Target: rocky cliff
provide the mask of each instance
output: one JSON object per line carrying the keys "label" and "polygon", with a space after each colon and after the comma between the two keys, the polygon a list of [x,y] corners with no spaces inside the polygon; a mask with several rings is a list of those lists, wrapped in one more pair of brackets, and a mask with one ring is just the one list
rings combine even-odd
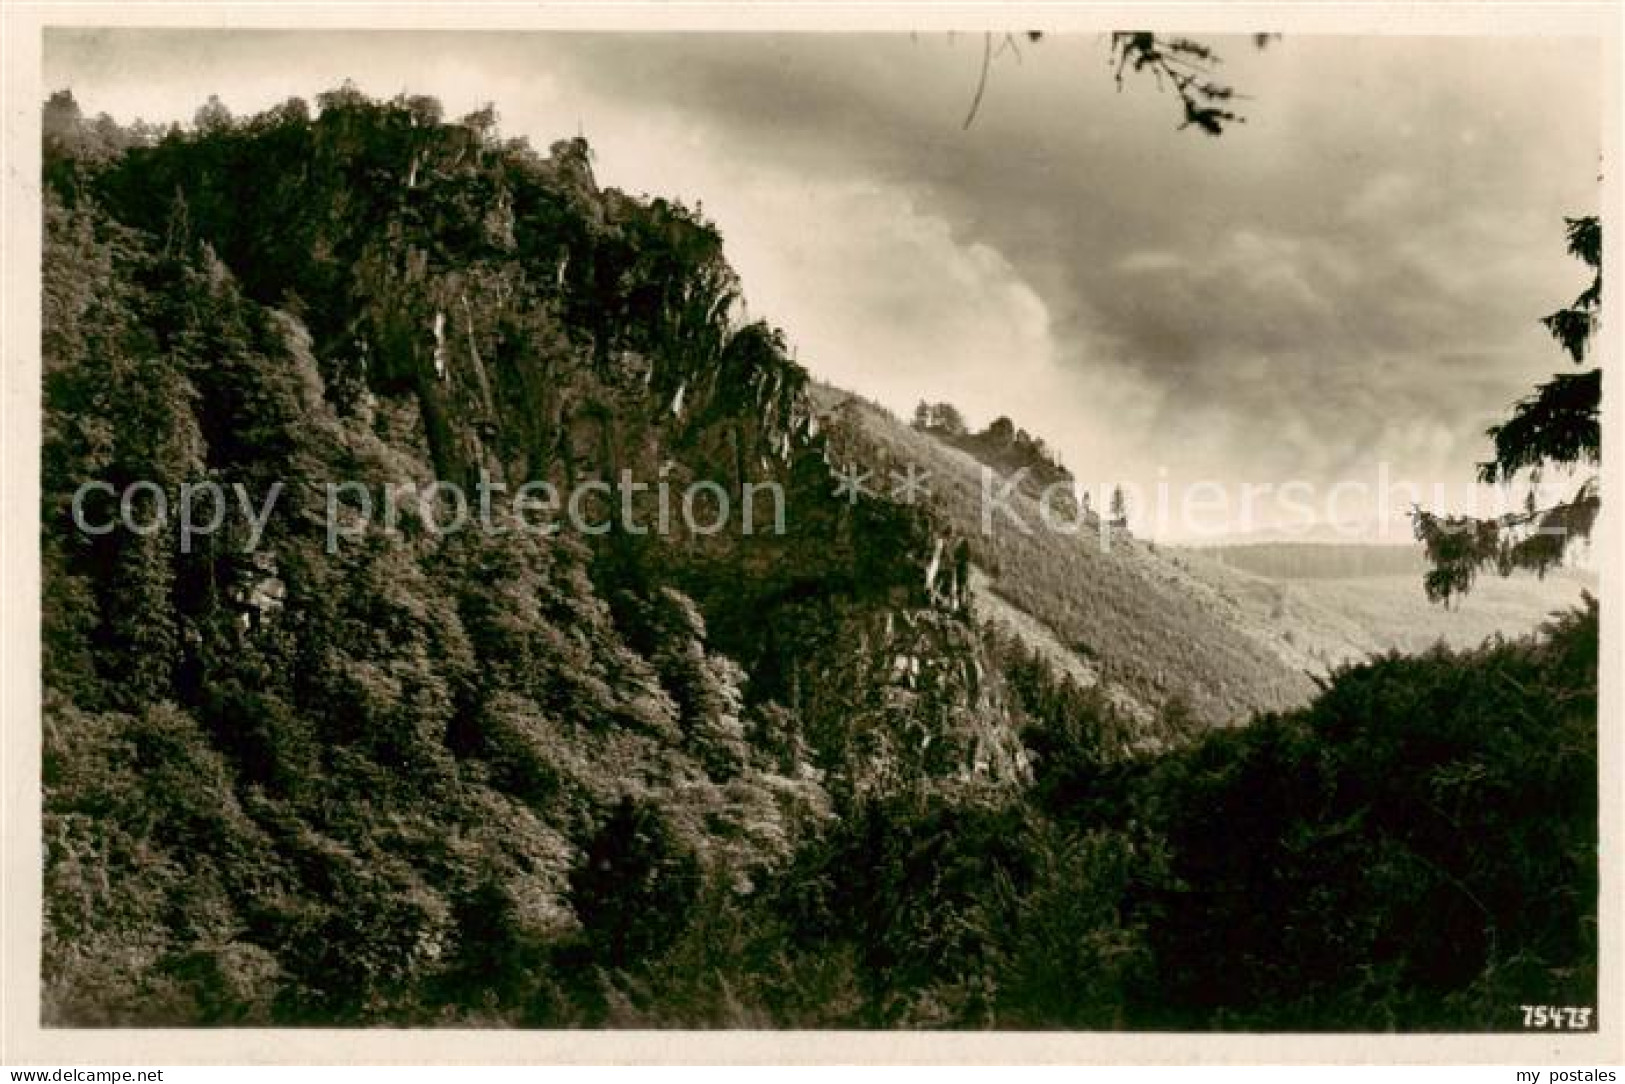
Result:
{"label": "rocky cliff", "polygon": [[[222,119],[160,136],[89,125],[62,95],[47,106],[45,559],[49,874],[48,1015],[66,1020],[153,1021],[195,1018],[203,1001],[227,1019],[396,1019],[431,980],[481,986],[480,953],[579,943],[586,967],[631,935],[613,918],[668,865],[659,857],[593,888],[580,879],[594,847],[695,856],[694,878],[744,892],[839,803],[870,795],[1018,786],[1028,776],[1017,716],[941,552],[954,542],[929,513],[872,495],[838,500],[803,371],[772,327],[736,318],[737,285],[716,230],[685,207],[599,187],[583,140],[559,142],[546,157],[494,135],[489,115],[447,122],[429,100],[372,101],[348,89],[242,121]],[[257,532],[233,515],[211,534],[77,530],[72,495],[93,479],[119,492],[146,481],[154,517],[202,483],[284,494]],[[579,507],[588,529],[536,533],[500,498],[483,525],[448,531],[439,483],[512,494],[527,482],[590,495]],[[146,827],[102,824],[95,809],[172,806],[161,779],[178,772],[209,781],[174,818]],[[182,889],[217,899],[209,921],[178,920]],[[674,508],[699,483],[698,512]],[[148,931],[134,948],[119,930]]]}

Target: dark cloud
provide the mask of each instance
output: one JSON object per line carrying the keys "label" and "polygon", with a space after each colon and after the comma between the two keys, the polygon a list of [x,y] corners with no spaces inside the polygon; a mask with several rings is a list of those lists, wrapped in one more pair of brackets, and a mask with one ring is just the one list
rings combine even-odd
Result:
{"label": "dark cloud", "polygon": [[1481,431],[1533,382],[1564,363],[1534,321],[1579,291],[1581,270],[1562,250],[1562,218],[1596,208],[1602,84],[1598,44],[1580,39],[1288,38],[1261,54],[1244,38],[1216,40],[1228,78],[1246,93],[1247,122],[1216,139],[1177,129],[1177,103],[1145,81],[1114,85],[1102,36],[1053,37],[999,57],[974,125],[961,129],[981,58],[978,36],[480,34],[54,33],[47,42],[47,76],[75,86],[90,108],[184,118],[211,91],[241,110],[320,90],[349,74],[373,93],[440,93],[453,111],[496,100],[507,128],[543,144],[579,126],[596,144],[601,175],[630,189],[698,199],[723,228],[756,311],[785,325],[811,368],[907,411],[916,397],[957,398],[974,419],[1009,412],[1094,476],[1333,481],[1381,461],[1417,481],[1465,481],[1484,449]]}

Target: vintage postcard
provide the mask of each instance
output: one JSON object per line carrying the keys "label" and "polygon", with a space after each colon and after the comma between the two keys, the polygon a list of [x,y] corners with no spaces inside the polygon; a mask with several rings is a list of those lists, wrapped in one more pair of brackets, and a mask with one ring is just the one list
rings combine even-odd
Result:
{"label": "vintage postcard", "polygon": [[5,1060],[14,1064],[588,1061],[1484,1062],[1598,1065],[1620,1058],[1620,570],[1617,354],[1619,31],[1615,6],[38,5],[5,13]]}

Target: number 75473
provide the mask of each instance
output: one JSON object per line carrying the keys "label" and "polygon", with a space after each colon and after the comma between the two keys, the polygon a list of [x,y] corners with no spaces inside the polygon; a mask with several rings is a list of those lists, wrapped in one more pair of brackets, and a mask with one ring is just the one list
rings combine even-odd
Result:
{"label": "number 75473", "polygon": [[1588,1007],[1525,1005],[1521,1007],[1523,1014],[1523,1027],[1530,1029],[1553,1030],[1585,1030],[1590,1028],[1593,1009]]}

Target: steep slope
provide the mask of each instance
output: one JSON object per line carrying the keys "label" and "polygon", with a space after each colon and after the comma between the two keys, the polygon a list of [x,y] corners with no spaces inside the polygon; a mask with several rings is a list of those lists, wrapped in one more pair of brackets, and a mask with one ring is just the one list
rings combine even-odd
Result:
{"label": "steep slope", "polygon": [[980,434],[942,425],[903,425],[887,411],[839,389],[814,386],[823,424],[838,437],[839,453],[875,467],[873,485],[884,492],[912,465],[929,475],[930,508],[969,540],[978,617],[1008,627],[1055,670],[1085,688],[1100,686],[1115,708],[1147,728],[1170,701],[1188,706],[1205,725],[1223,725],[1258,710],[1275,710],[1305,703],[1315,684],[1339,665],[1393,650],[1424,651],[1440,642],[1466,650],[1494,636],[1517,637],[1577,604],[1596,578],[1583,571],[1561,570],[1544,579],[1490,579],[1450,609],[1430,604],[1422,591],[1423,555],[1414,547],[1308,544],[1178,547],[1146,544],[1066,500],[1055,500],[1051,528],[1044,526],[1038,504],[1047,486],[1070,483],[1070,475],[1043,453],[1043,444],[1002,420]]}
{"label": "steep slope", "polygon": [[[874,487],[888,488],[912,466],[929,474],[927,506],[967,541],[970,561],[979,572],[971,581],[982,614],[1028,630],[1032,647],[1087,684],[1101,683],[1111,703],[1147,726],[1169,705],[1181,706],[1206,725],[1235,724],[1255,710],[1282,708],[1305,702],[1314,686],[1292,658],[1283,658],[1262,634],[1232,617],[1217,591],[1150,546],[1118,530],[1103,531],[1096,515],[1056,504],[1048,528],[1040,514],[1040,488],[1025,483],[1013,489],[1000,461],[979,458],[966,440],[950,442],[902,423],[883,409],[838,389],[815,387],[815,401],[836,457],[872,467]],[[1004,502],[995,512],[987,494]]]}

